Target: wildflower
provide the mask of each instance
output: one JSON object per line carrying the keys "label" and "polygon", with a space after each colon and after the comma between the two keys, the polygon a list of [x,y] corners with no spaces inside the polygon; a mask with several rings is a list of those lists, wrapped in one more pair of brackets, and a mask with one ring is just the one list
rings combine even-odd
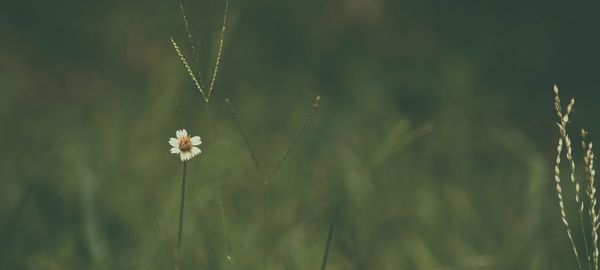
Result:
{"label": "wildflower", "polygon": [[202,143],[201,138],[198,136],[190,137],[185,129],[176,131],[176,138],[169,138],[169,144],[173,147],[169,150],[173,154],[179,154],[181,161],[185,162],[189,160],[195,156],[201,153],[201,151],[197,146]]}

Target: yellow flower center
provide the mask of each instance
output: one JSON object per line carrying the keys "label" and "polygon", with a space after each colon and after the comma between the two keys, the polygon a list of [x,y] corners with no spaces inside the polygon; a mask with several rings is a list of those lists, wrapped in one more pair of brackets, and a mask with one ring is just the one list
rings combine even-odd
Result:
{"label": "yellow flower center", "polygon": [[179,149],[183,151],[190,151],[192,148],[191,138],[187,136],[182,138],[181,138],[179,142]]}

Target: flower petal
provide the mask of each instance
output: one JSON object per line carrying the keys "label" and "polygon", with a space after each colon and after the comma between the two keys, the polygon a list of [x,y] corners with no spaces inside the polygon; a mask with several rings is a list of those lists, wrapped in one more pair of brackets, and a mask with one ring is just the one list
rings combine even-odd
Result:
{"label": "flower petal", "polygon": [[191,138],[191,144],[195,146],[200,145],[202,142],[201,138],[199,136],[195,136]]}
{"label": "flower petal", "polygon": [[191,152],[190,151],[186,151],[184,152],[180,152],[180,157],[182,161],[186,161],[192,158],[193,156]]}
{"label": "flower petal", "polygon": [[177,139],[182,139],[180,138],[186,137],[188,136],[187,131],[185,129],[181,129],[176,131],[176,135]]}
{"label": "flower petal", "polygon": [[195,156],[201,153],[201,151],[197,146],[196,148],[195,146],[191,148],[191,152],[193,156]]}
{"label": "flower petal", "polygon": [[179,140],[176,138],[170,138],[169,140],[169,144],[174,147],[178,147],[179,143]]}
{"label": "flower petal", "polygon": [[172,147],[170,150],[171,153],[174,154],[178,154],[180,153],[180,149],[177,147]]}

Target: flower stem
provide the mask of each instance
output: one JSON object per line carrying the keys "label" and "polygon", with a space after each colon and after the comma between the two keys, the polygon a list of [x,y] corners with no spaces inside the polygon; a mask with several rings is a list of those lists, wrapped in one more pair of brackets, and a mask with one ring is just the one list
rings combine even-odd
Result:
{"label": "flower stem", "polygon": [[178,250],[181,250],[181,243],[182,231],[184,207],[185,196],[186,182],[186,175],[187,161],[184,161],[182,167],[182,180],[181,191],[180,212],[179,216],[178,237]]}

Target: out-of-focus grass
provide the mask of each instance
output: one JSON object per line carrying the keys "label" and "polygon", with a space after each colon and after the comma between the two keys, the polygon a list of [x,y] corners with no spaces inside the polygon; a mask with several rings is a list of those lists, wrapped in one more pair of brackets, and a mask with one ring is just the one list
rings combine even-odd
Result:
{"label": "out-of-focus grass", "polygon": [[[184,39],[178,5],[153,0],[146,4],[108,3],[46,4],[2,3],[0,9],[0,149],[0,269],[171,269],[176,241],[180,161],[168,152],[167,138],[179,127],[203,136],[203,153],[189,164],[183,265],[187,268],[226,269],[260,269],[262,265],[262,182],[223,100],[229,97],[264,169],[274,167],[294,136],[314,96],[322,96],[320,107],[272,183],[267,238],[268,269],[317,269],[320,265],[333,209],[339,209],[327,269],[571,269],[574,264],[559,218],[551,178],[555,133],[549,87],[557,79],[583,101],[576,117],[594,132],[594,83],[598,38],[586,35],[594,29],[592,7],[524,4],[523,8],[506,9],[502,0],[489,4],[418,2],[352,1],[325,2],[316,1],[270,1],[232,2],[230,31],[227,35],[222,69],[211,104],[213,133],[209,135],[203,99],[192,86],[169,42],[171,34]],[[223,3],[214,1],[186,5],[203,62],[212,63]],[[219,187],[231,241],[233,264],[226,265],[224,235],[219,206]]]}

